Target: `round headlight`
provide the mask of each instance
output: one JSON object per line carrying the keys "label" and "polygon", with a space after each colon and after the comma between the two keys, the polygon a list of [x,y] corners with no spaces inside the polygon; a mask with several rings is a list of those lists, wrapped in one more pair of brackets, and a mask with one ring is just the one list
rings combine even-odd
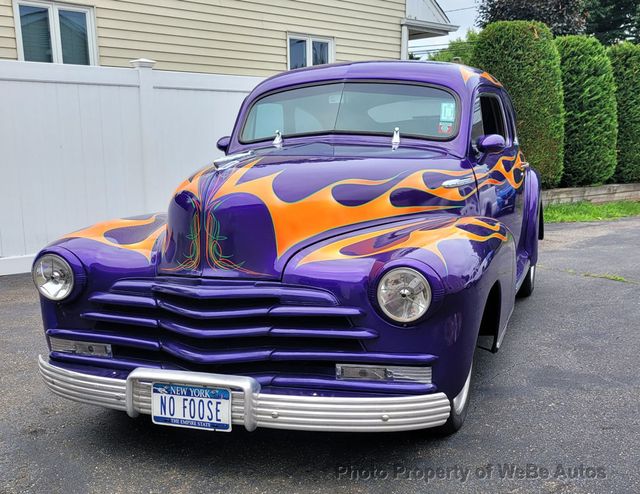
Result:
{"label": "round headlight", "polygon": [[427,311],[431,302],[431,289],[425,277],[416,270],[409,268],[397,268],[391,270],[384,275],[379,282],[377,290],[377,296],[378,302],[384,314],[396,322],[407,323],[415,321],[424,315]]}
{"label": "round headlight", "polygon": [[39,292],[49,300],[60,301],[69,296],[73,289],[74,285],[74,276],[73,271],[68,262],[60,256],[53,254],[45,254],[35,262],[32,272],[33,280]]}

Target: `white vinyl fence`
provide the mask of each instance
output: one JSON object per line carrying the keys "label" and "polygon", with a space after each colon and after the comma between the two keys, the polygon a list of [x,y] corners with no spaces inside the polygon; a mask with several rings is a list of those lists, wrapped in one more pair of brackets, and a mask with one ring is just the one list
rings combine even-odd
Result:
{"label": "white vinyl fence", "polygon": [[153,70],[151,61],[137,60],[131,69],[77,66],[0,60],[0,275],[28,271],[35,253],[51,241],[63,234],[102,220],[166,210],[171,193],[182,180],[220,154],[215,145],[218,138],[229,133],[242,100],[261,79],[253,77],[201,74]]}

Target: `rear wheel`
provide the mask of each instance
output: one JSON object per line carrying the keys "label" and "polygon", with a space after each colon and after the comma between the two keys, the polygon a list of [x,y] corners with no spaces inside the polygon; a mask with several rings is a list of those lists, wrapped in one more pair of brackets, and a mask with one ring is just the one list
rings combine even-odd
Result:
{"label": "rear wheel", "polygon": [[529,269],[523,282],[517,294],[517,297],[522,298],[530,296],[533,293],[535,285],[535,273],[536,269],[535,265],[531,265]]}
{"label": "rear wheel", "polygon": [[469,406],[470,390],[470,383],[472,371],[471,367],[465,383],[462,389],[457,396],[450,400],[451,410],[450,415],[446,423],[441,426],[434,428],[433,431],[436,435],[443,436],[448,436],[458,431],[462,426],[466,418]]}

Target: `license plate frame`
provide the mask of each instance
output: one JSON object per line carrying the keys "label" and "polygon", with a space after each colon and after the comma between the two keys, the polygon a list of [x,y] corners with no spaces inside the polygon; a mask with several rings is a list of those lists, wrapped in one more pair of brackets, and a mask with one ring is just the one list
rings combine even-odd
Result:
{"label": "license plate frame", "polygon": [[153,381],[151,388],[151,416],[153,424],[219,432],[232,432],[232,394],[230,389],[222,387]]}

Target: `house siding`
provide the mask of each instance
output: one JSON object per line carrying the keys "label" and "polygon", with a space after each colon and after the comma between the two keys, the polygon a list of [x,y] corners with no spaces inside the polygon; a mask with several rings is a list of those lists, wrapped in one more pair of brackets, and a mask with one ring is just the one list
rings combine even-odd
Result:
{"label": "house siding", "polygon": [[[127,66],[130,60],[141,57],[157,60],[157,69],[226,74],[265,76],[287,69],[287,32],[332,37],[335,41],[335,58],[336,62],[375,59],[399,59],[401,39],[400,21],[405,16],[405,0],[220,0],[214,4],[208,0],[89,0],[85,1],[67,0],[70,4],[95,6],[100,65],[109,66]],[[11,0],[0,0],[0,58],[17,58]]]}
{"label": "house siding", "polygon": [[13,8],[11,0],[0,0],[0,59],[17,59],[16,38],[13,16]]}

